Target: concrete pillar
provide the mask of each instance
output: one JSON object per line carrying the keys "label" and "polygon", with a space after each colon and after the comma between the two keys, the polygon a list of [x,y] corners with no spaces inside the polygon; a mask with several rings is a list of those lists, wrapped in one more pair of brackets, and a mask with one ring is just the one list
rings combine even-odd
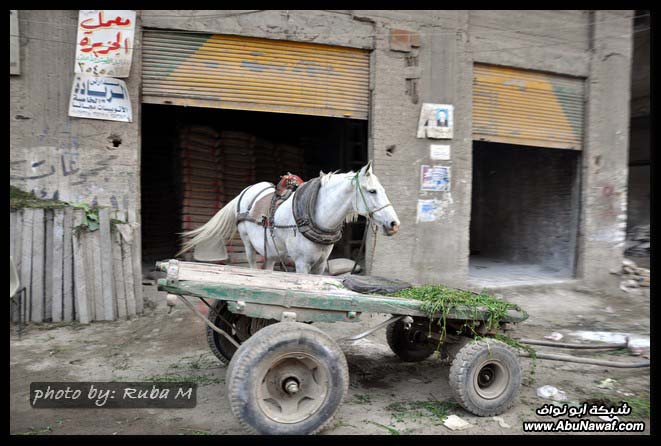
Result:
{"label": "concrete pillar", "polygon": [[612,290],[617,284],[617,277],[608,272],[620,268],[623,257],[627,214],[628,141],[632,28],[632,11],[595,11],[592,15],[592,44],[586,113],[585,149],[583,154],[582,211],[579,250],[578,275],[590,287]]}
{"label": "concrete pillar", "polygon": [[[453,286],[464,286],[467,280],[472,162],[471,118],[472,64],[466,49],[468,20],[468,11],[445,11],[438,25],[422,26],[419,30],[419,50],[412,49],[409,53],[394,51],[389,28],[379,26],[375,53],[372,128],[373,145],[371,153],[375,162],[375,170],[385,187],[402,223],[400,233],[391,238],[378,235],[371,274],[400,278],[417,283],[441,283]],[[422,103],[442,103],[454,105],[454,134],[452,140],[417,139],[416,132]],[[435,192],[421,191],[420,169],[423,164],[451,166],[451,187],[449,192]],[[436,199],[443,209],[437,221],[416,223],[418,199]],[[431,143],[451,145],[451,161],[431,161],[430,148]],[[415,80],[415,94],[411,93],[412,86],[411,79]]]}

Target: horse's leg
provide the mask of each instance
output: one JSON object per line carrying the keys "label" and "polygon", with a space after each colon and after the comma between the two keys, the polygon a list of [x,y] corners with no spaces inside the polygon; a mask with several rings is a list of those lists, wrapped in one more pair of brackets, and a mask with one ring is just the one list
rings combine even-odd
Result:
{"label": "horse's leg", "polygon": [[324,260],[323,262],[319,262],[310,268],[310,274],[315,274],[320,275],[324,273],[326,265],[326,261]]}
{"label": "horse's leg", "polygon": [[267,270],[273,270],[275,265],[277,261],[277,258],[273,257],[269,257],[265,263],[264,269]]}
{"label": "horse's leg", "polygon": [[[246,254],[250,269],[256,269],[256,253],[255,249],[250,240],[250,238],[245,228],[240,228],[239,233],[240,237],[243,242]],[[243,222],[239,224],[243,225]]]}
{"label": "horse's leg", "polygon": [[299,258],[295,260],[296,272],[299,273],[309,274],[311,268],[309,263],[307,263],[303,258]]}

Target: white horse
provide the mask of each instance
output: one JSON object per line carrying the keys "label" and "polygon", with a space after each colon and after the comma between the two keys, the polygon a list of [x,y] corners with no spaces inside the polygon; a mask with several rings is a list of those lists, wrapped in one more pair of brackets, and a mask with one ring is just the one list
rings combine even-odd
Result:
{"label": "white horse", "polygon": [[[244,244],[250,268],[256,268],[256,254],[264,256],[264,247],[266,238],[267,257],[264,269],[272,270],[277,261],[285,261],[287,256],[293,259],[297,273],[323,274],[333,246],[326,240],[321,244],[309,239],[300,231],[305,231],[305,225],[297,227],[294,209],[295,195],[300,193],[299,202],[303,200],[302,185],[276,209],[273,220],[274,224],[273,233],[269,228],[265,238],[264,227],[252,221],[237,221],[237,215],[248,211],[250,205],[275,190],[266,181],[250,186],[223,207],[204,225],[182,235],[193,237],[185,243],[180,254],[194,248],[194,259],[202,261],[215,261],[227,259],[226,242],[237,228]],[[340,231],[344,222],[353,221],[360,215],[368,217],[383,228],[384,234],[391,236],[399,231],[400,221],[376,175],[372,172],[371,161],[358,172],[320,174],[320,184],[311,218],[313,226],[323,232],[337,227]]]}

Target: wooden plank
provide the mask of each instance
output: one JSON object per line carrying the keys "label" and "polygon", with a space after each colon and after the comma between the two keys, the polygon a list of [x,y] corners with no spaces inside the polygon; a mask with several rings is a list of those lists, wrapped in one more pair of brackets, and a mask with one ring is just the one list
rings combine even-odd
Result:
{"label": "wooden plank", "polygon": [[44,231],[45,228],[44,209],[34,209],[33,220],[32,249],[32,265],[31,288],[30,298],[31,312],[30,320],[33,322],[43,322],[44,314],[44,268],[45,244]]}
{"label": "wooden plank", "polygon": [[122,254],[122,243],[120,231],[116,230],[112,234],[112,257],[113,263],[114,285],[117,307],[117,312],[118,318],[126,319],[128,314],[127,309],[126,295],[124,281]]}
{"label": "wooden plank", "polygon": [[53,209],[44,209],[45,223],[45,238],[44,273],[44,321],[52,321],[52,311],[53,289],[52,285],[53,269],[53,252],[54,248],[53,239],[54,211]]}
{"label": "wooden plank", "polygon": [[73,217],[73,208],[67,206],[64,210],[63,227],[63,241],[62,272],[62,306],[63,312],[62,319],[67,322],[74,320],[74,298],[75,294],[73,289],[74,285],[73,276],[73,243],[72,239]]}
{"label": "wooden plank", "polygon": [[101,263],[101,275],[102,289],[103,311],[104,309],[103,319],[110,321],[115,320],[116,310],[115,312],[114,290],[113,261],[111,242],[109,208],[101,208],[99,211],[99,236],[100,248],[99,252]]}
{"label": "wooden plank", "polygon": [[134,295],[136,310],[137,314],[142,314],[144,310],[144,305],[142,289],[142,256],[141,250],[142,246],[141,241],[141,226],[134,210],[129,210],[128,215],[130,224],[133,230],[133,239],[131,251],[132,255],[133,269]]}
{"label": "wooden plank", "polygon": [[[22,243],[23,225],[23,210],[18,210],[14,212],[15,219],[14,224],[15,224],[14,231],[14,246],[12,252],[14,263],[19,279],[19,287],[24,285],[21,274],[21,265],[22,261],[21,254]],[[11,320],[18,323],[19,308],[17,304],[11,306]]]}
{"label": "wooden plank", "polygon": [[86,293],[87,307],[89,315],[89,320],[92,321],[96,320],[95,313],[96,315],[95,306],[95,288],[94,283],[95,281],[94,270],[92,234],[88,231],[82,231],[81,234],[84,251],[83,253],[85,261],[84,265],[85,271],[86,285],[87,295]]}
{"label": "wooden plank", "polygon": [[[74,292],[76,311],[76,319],[82,324],[88,324],[90,321],[90,315],[88,309],[87,287],[85,263],[86,259],[84,252],[85,248],[84,244],[85,234],[80,231],[73,231],[72,236],[73,270],[75,288]],[[73,228],[78,226],[83,222],[84,211],[79,209],[73,210]]]}
{"label": "wooden plank", "polygon": [[132,252],[133,248],[130,244],[122,242],[122,246],[123,268],[124,272],[126,303],[127,301],[127,312],[128,316],[135,316],[137,312],[136,309],[136,303],[133,268],[133,257]]}
{"label": "wooden plank", "polygon": [[64,209],[55,209],[53,214],[52,241],[52,260],[50,264],[47,263],[47,268],[52,270],[51,276],[50,287],[52,299],[51,312],[53,322],[59,322],[63,320],[63,282],[64,226]]}
{"label": "wooden plank", "polygon": [[116,225],[121,235],[122,243],[122,257],[124,277],[125,294],[127,309],[127,315],[130,317],[136,315],[136,307],[135,290],[133,272],[133,257],[132,252],[133,232],[129,224]]}
{"label": "wooden plank", "polygon": [[32,287],[31,288],[32,248],[32,238],[34,215],[34,209],[24,209],[23,214],[22,234],[21,245],[21,252],[20,281],[22,286],[25,286],[25,293],[23,297],[23,300],[25,308],[25,320],[26,322],[30,320],[30,299]]}
{"label": "wooden plank", "polygon": [[15,211],[10,211],[10,256],[15,257],[15,246],[17,219],[18,213]]}
{"label": "wooden plank", "polygon": [[[251,306],[252,312],[251,316],[256,317],[260,314],[259,306],[271,306],[280,307],[285,311],[295,311],[299,308],[329,311],[339,311],[363,313],[383,313],[397,315],[428,316],[421,308],[422,302],[410,299],[355,293],[351,295],[302,291],[289,291],[273,288],[246,287],[245,285],[225,284],[212,284],[207,282],[191,281],[182,281],[175,285],[167,285],[166,279],[159,279],[158,289],[172,293],[214,299],[218,299],[256,304]],[[486,320],[490,317],[488,309],[483,307],[471,307],[464,305],[458,305],[448,311],[445,317],[449,319],[464,320]],[[524,311],[518,311],[511,309],[503,320],[505,322],[519,322],[529,317]],[[441,313],[433,315],[441,318]],[[316,322],[324,319],[315,319]]]}
{"label": "wooden plank", "polygon": [[100,246],[100,231],[98,230],[87,233],[91,241],[91,253],[92,265],[94,280],[93,292],[94,296],[94,320],[105,320],[105,316],[103,294],[102,269]]}

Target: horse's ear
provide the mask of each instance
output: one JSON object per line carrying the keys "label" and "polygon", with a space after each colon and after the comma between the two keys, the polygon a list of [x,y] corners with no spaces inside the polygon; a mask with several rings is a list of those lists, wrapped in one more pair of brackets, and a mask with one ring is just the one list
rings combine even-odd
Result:
{"label": "horse's ear", "polygon": [[361,169],[360,173],[361,175],[366,176],[370,175],[372,172],[372,162],[371,160]]}

